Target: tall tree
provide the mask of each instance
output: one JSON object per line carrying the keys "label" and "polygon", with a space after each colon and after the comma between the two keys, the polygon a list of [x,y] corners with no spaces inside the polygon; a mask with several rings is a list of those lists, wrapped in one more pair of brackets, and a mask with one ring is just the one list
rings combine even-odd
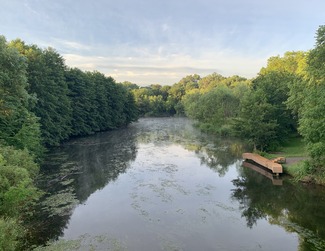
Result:
{"label": "tall tree", "polygon": [[320,173],[324,176],[325,174],[325,104],[325,25],[322,25],[317,31],[315,48],[309,54],[307,62],[307,78],[308,84],[304,91],[305,96],[303,100],[302,105],[299,111],[299,131],[305,139],[307,143],[307,147],[309,151],[312,161],[311,165],[313,172]]}
{"label": "tall tree", "polygon": [[63,59],[54,49],[50,48],[43,50],[34,45],[29,46],[20,40],[11,41],[11,46],[17,48],[21,53],[27,57],[28,63],[27,73],[29,86],[28,92],[37,97],[37,102],[33,110],[36,115],[40,118],[42,136],[45,144],[50,146],[53,145],[57,145],[63,140],[69,137],[71,129],[71,108],[68,96],[68,87],[65,78],[65,73],[66,67]]}
{"label": "tall tree", "polygon": [[271,144],[276,141],[276,132],[278,125],[276,121],[272,116],[273,112],[273,108],[271,104],[267,102],[267,98],[265,94],[262,90],[251,90],[251,92],[247,92],[241,100],[239,117],[235,119],[234,128],[237,135],[245,139],[249,142],[254,146],[254,150],[259,150],[263,151],[270,147]]}
{"label": "tall tree", "polygon": [[288,108],[286,104],[289,94],[289,86],[299,77],[286,71],[270,71],[260,75],[252,81],[250,97],[244,97],[241,101],[239,117],[236,121],[235,127],[238,134],[252,142],[255,146],[261,150],[265,150],[274,149],[286,139],[289,134],[296,132],[297,126],[297,119]]}
{"label": "tall tree", "polygon": [[69,90],[69,98],[71,103],[72,115],[71,126],[72,128],[71,135],[75,136],[88,135],[92,133],[97,129],[95,125],[96,123],[92,115],[92,111],[98,107],[94,108],[94,94],[92,86],[87,74],[76,68],[65,71],[67,72],[65,74]]}
{"label": "tall tree", "polygon": [[267,66],[261,69],[259,74],[262,75],[267,74],[267,73],[276,71],[277,72],[286,72],[302,76],[306,74],[307,59],[308,53],[309,52],[297,51],[289,51],[291,52],[286,52],[282,57],[278,56],[270,57],[267,62]]}
{"label": "tall tree", "polygon": [[29,94],[26,89],[28,88],[27,79],[27,74],[26,70],[27,66],[27,62],[26,58],[19,54],[18,50],[8,46],[4,37],[0,37],[0,139],[2,144],[11,145],[21,149],[27,148],[32,154],[40,155],[42,151],[38,119],[30,110],[35,102],[34,97]]}

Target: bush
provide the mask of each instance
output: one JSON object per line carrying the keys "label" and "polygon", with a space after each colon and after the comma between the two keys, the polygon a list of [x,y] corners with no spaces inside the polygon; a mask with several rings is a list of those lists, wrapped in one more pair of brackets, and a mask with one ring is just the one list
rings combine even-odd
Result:
{"label": "bush", "polygon": [[23,233],[23,228],[18,224],[16,220],[8,218],[6,219],[0,218],[0,251],[10,251],[19,250],[20,246],[20,243],[19,238]]}

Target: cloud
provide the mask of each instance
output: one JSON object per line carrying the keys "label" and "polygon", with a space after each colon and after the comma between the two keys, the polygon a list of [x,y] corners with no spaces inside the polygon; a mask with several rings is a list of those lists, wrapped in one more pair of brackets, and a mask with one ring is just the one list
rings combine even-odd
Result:
{"label": "cloud", "polygon": [[120,56],[90,56],[74,54],[63,54],[67,64],[71,67],[77,67],[83,70],[90,71],[97,70],[109,76],[111,76],[119,82],[128,81],[141,85],[158,84],[166,84],[171,85],[177,82],[182,78],[188,75],[195,74],[201,75],[202,77],[216,72],[225,76],[238,75],[250,78],[254,77],[261,67],[265,65],[267,58],[249,58],[246,56],[235,55],[228,51],[205,51],[205,53],[200,53],[199,57],[194,57],[188,54],[170,54],[162,55],[159,51],[156,53],[151,53],[145,48],[132,48],[138,55],[122,57]]}
{"label": "cloud", "polygon": [[51,46],[64,56],[68,65],[86,70],[97,70],[112,76],[118,81],[126,80],[140,84],[149,84],[153,83],[172,84],[187,75],[196,73],[203,76],[215,72],[226,76],[235,74],[247,77],[254,77],[270,56],[280,55],[289,50],[309,50],[314,44],[314,35],[318,26],[324,22],[323,10],[325,6],[325,0],[316,0],[312,4],[304,0],[273,1],[241,0],[202,0],[178,1],[140,0],[136,1],[126,0],[113,1],[99,0],[95,1],[81,0],[76,5],[75,1],[59,0],[55,1],[45,0],[4,0],[0,10],[0,29],[9,40],[19,37],[28,43],[36,44],[42,47]]}

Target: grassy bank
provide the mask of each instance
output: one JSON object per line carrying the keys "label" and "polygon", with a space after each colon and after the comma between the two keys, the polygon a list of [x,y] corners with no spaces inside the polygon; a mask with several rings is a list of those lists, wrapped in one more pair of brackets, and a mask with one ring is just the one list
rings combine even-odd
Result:
{"label": "grassy bank", "polygon": [[300,181],[311,181],[311,177],[309,177],[307,169],[305,162],[308,157],[308,153],[306,149],[306,146],[302,138],[298,136],[291,136],[278,150],[277,152],[271,152],[263,153],[264,157],[271,159],[281,156],[286,158],[286,163],[282,165],[284,168],[284,172],[292,176],[295,180]]}
{"label": "grassy bank", "polygon": [[289,140],[280,147],[279,148],[277,152],[270,152],[265,154],[265,157],[272,158],[279,157],[277,156],[282,156],[288,158],[290,161],[290,158],[304,157],[308,156],[308,152],[307,152],[305,144],[302,138],[297,136],[293,136],[289,138]]}
{"label": "grassy bank", "polygon": [[305,143],[301,137],[297,136],[293,136],[288,139],[288,141],[280,147],[277,152],[273,152],[263,153],[262,155],[267,158],[271,159],[282,156],[286,158],[286,162],[287,163],[283,164],[284,172],[292,176],[296,181],[300,181],[310,183],[315,183],[321,185],[325,185],[325,174],[322,173],[318,174],[311,172],[308,161],[308,154]]}

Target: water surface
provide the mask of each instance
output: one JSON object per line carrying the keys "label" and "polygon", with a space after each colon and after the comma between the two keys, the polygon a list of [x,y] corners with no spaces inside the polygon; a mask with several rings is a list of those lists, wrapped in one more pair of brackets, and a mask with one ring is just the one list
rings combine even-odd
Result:
{"label": "water surface", "polygon": [[39,185],[47,189],[48,195],[41,205],[42,209],[38,238],[39,243],[50,239],[59,241],[60,245],[70,244],[70,250],[183,250],[325,250],[325,190],[318,187],[309,187],[294,183],[288,179],[274,180],[242,165],[241,154],[244,150],[241,143],[234,140],[220,139],[200,132],[194,128],[191,121],[184,118],[153,118],[141,120],[124,129],[111,132],[100,133],[93,136],[72,140],[50,154],[44,169],[43,177]]}

